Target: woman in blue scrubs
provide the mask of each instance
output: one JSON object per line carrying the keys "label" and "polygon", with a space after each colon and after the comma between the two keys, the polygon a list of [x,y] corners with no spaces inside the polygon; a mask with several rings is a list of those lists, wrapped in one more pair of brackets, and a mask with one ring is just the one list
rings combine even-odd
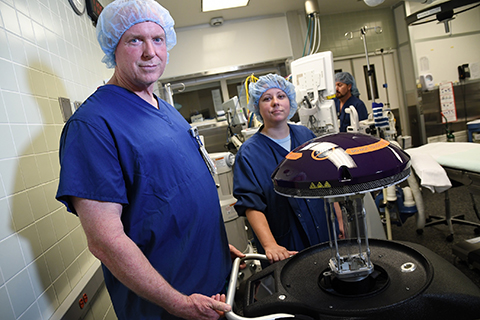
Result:
{"label": "woman in blue scrubs", "polygon": [[269,74],[259,78],[257,82],[249,84],[249,102],[248,107],[263,124],[257,132],[243,144],[236,155],[234,171],[234,188],[233,193],[237,201],[235,208],[238,214],[246,216],[254,232],[258,251],[266,255],[271,263],[285,259],[303,249],[315,244],[328,241],[328,232],[323,199],[306,199],[290,198],[279,195],[275,192],[270,175],[289,152],[303,143],[316,137],[311,130],[303,126],[286,123],[295,113],[297,108],[294,85],[278,75]]}

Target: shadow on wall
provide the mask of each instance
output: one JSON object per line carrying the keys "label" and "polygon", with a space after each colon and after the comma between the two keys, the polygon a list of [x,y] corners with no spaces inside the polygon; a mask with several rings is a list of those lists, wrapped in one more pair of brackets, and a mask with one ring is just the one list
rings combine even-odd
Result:
{"label": "shadow on wall", "polygon": [[[12,268],[12,282],[8,289],[16,319],[36,302],[44,320],[49,319],[82,277],[94,261],[87,248],[86,239],[77,217],[65,210],[62,204],[55,199],[59,173],[59,162],[58,157],[59,137],[64,124],[56,96],[67,96],[67,92],[61,80],[54,72],[38,61],[26,67],[26,75],[16,75],[28,79],[30,94],[21,96],[22,100],[19,104],[23,103],[25,110],[26,124],[11,124],[17,150],[18,162],[16,163],[15,184],[11,201],[12,223],[10,227],[18,236],[20,248],[11,247],[12,261],[20,261],[24,259],[25,265]],[[19,106],[8,106],[14,108]]]}

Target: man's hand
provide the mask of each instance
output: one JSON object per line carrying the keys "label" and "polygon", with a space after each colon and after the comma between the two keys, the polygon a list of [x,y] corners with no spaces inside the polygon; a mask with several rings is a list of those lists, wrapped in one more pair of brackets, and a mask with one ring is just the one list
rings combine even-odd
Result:
{"label": "man's hand", "polygon": [[167,310],[170,313],[183,319],[192,320],[216,320],[223,316],[225,312],[231,311],[231,306],[225,303],[226,298],[224,294],[220,295],[220,294],[210,297],[212,298],[199,294],[193,294],[189,296],[184,296],[185,300],[181,303],[178,304],[176,308]]}
{"label": "man's hand", "polygon": [[[226,301],[226,295],[224,294],[217,294],[214,296],[212,296],[212,299],[225,303]],[[223,317],[225,316],[225,312],[227,312],[231,310],[231,307],[230,310],[226,311],[218,311],[217,309],[217,313],[221,316],[219,317]],[[228,303],[227,306],[229,306]]]}
{"label": "man's hand", "polygon": [[[231,258],[233,262],[238,256],[238,258],[242,258],[245,257],[245,254],[244,254],[235,247],[233,245],[229,244]],[[241,270],[247,267],[245,262],[242,262],[239,267],[240,271]]]}

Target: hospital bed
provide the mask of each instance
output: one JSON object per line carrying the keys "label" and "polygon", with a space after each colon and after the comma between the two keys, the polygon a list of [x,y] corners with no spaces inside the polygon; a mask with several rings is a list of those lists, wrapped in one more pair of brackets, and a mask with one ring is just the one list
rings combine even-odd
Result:
{"label": "hospital bed", "polygon": [[[411,156],[412,166],[419,179],[422,186],[434,192],[444,192],[445,196],[445,217],[439,216],[422,214],[424,208],[420,208],[417,218],[417,231],[420,235],[425,227],[441,224],[448,225],[450,233],[447,237],[447,241],[453,241],[454,230],[453,229],[453,224],[469,225],[475,227],[475,233],[480,233],[480,223],[465,220],[463,216],[452,214],[448,190],[452,187],[463,185],[466,186],[472,200],[474,209],[476,216],[480,218],[474,199],[474,195],[480,195],[480,144],[465,142],[439,142],[424,145],[420,147],[404,150]],[[420,207],[424,204],[420,202]]]}

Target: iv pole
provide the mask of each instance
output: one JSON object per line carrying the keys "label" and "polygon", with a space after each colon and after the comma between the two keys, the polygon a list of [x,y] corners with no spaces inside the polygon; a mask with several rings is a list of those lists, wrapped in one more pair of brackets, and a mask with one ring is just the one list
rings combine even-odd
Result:
{"label": "iv pole", "polygon": [[[365,53],[367,65],[367,72],[370,89],[370,93],[372,98],[372,101],[375,102],[375,98],[373,88],[373,83],[372,81],[373,73],[370,67],[369,57],[366,36],[368,30],[374,30],[378,34],[382,33],[382,28],[378,26],[372,27],[363,26],[359,31],[361,35],[361,38],[363,41]],[[351,31],[345,33],[345,37],[349,40],[353,39],[353,32]]]}
{"label": "iv pole", "polygon": [[[382,32],[382,28],[378,26],[374,27],[369,27],[365,26],[359,29],[361,36],[361,38],[363,41],[365,53],[367,65],[367,72],[372,100],[375,103],[375,98],[374,94],[372,76],[373,78],[373,73],[370,66],[367,43],[366,40],[366,35],[368,30],[374,30],[378,34]],[[385,213],[387,237],[388,240],[392,240],[392,234],[390,216],[388,209],[387,198],[387,189],[383,187],[382,193],[383,191],[383,200],[385,205],[384,209]],[[349,32],[345,33],[345,37],[349,40],[353,39],[353,32]]]}
{"label": "iv pole", "polygon": [[363,39],[365,53],[367,65],[367,73],[370,87],[370,91],[373,103],[374,101],[375,103],[375,98],[374,94],[372,78],[373,76],[372,71],[370,67],[368,51],[366,39],[366,34],[369,29],[374,29],[377,31],[377,28],[380,28],[380,33],[382,32],[380,27],[371,27],[369,28],[365,26],[360,29],[360,30],[362,41]]}
{"label": "iv pole", "polygon": [[386,99],[387,101],[385,104],[386,107],[389,108],[390,108],[389,97],[388,88],[386,71],[384,57],[384,50],[382,47],[380,50],[381,53],[383,70],[385,83],[384,84],[385,91],[386,95]]}

